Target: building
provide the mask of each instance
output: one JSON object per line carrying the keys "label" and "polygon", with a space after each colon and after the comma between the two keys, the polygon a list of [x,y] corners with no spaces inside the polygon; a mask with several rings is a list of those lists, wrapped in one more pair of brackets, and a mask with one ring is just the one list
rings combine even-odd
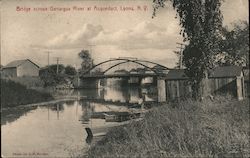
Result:
{"label": "building", "polygon": [[33,76],[39,76],[39,66],[33,62],[29,59],[24,59],[26,60],[16,60],[9,63],[5,66],[2,69],[2,76],[5,77],[16,77]]}
{"label": "building", "polygon": [[191,86],[188,80],[188,78],[185,74],[185,70],[183,69],[173,69],[169,71],[166,77],[166,86],[167,100],[173,100],[181,98],[187,98],[192,97],[192,91]]}
{"label": "building", "polygon": [[[236,97],[240,100],[242,100],[246,95],[245,88],[246,84],[245,86],[243,71],[242,67],[236,66],[225,66],[221,67],[217,67],[210,71],[207,83],[208,91],[211,95],[222,94],[229,94]],[[192,93],[192,91],[190,83],[188,82],[188,78],[185,74],[185,70],[183,69],[177,69],[173,70],[170,70],[166,77],[166,81],[167,97],[168,99],[173,100],[177,98],[181,98],[190,97]]]}

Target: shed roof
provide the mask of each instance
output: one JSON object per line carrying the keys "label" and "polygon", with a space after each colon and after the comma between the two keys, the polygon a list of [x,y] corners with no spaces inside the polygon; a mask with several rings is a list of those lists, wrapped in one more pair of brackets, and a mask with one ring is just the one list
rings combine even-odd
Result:
{"label": "shed roof", "polygon": [[23,60],[15,60],[9,63],[5,66],[2,68],[14,68],[19,66],[23,64],[23,63],[28,61],[29,62],[30,62],[39,68],[40,67],[29,59],[25,59]]}
{"label": "shed roof", "polygon": [[166,76],[166,79],[170,80],[181,79],[188,79],[188,78],[185,74],[185,70],[183,69],[172,69],[174,70],[170,70]]}
{"label": "shed roof", "polygon": [[[217,67],[210,71],[209,76],[211,78],[218,78],[229,77],[233,77],[240,76],[242,72],[242,67],[238,66],[225,66],[221,67]],[[166,79],[169,80],[181,80],[188,79],[188,78],[185,74],[185,70],[183,69],[172,69],[174,70],[170,70],[168,74],[166,75]]]}
{"label": "shed roof", "polygon": [[238,66],[224,66],[222,67],[217,67],[215,68],[211,71],[210,72],[209,77],[214,78],[230,77],[233,77],[240,76],[242,72],[242,67]]}

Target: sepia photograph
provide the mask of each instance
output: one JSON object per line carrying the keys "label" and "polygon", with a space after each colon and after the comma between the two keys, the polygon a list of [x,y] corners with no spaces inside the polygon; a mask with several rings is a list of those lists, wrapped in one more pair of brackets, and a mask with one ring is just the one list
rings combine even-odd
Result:
{"label": "sepia photograph", "polygon": [[1,130],[1,157],[6,158],[250,158],[250,109],[249,100],[250,96],[249,73],[249,0],[244,0],[0,0],[0,72]]}

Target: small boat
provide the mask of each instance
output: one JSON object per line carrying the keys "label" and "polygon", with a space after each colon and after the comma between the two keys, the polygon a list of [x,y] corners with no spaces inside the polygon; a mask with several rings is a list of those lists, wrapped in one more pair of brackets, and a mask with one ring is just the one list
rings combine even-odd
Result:
{"label": "small boat", "polygon": [[86,144],[91,144],[91,143],[93,139],[93,134],[90,128],[86,127],[88,128],[85,128],[85,129],[87,133],[87,137],[85,141],[88,143]]}
{"label": "small boat", "polygon": [[105,115],[105,121],[108,122],[120,122],[130,120],[131,116],[130,118],[131,114],[128,112],[115,112],[111,113],[107,113],[103,114]]}

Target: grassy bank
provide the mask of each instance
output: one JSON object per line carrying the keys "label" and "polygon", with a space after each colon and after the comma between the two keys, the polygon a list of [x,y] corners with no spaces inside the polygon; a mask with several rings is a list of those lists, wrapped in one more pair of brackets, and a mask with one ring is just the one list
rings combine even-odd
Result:
{"label": "grassy bank", "polygon": [[29,89],[22,85],[18,83],[14,82],[10,80],[5,80],[1,79],[1,107],[4,108],[14,107],[18,105],[34,103],[51,100],[54,98],[49,94],[44,92],[39,92],[33,89]]}
{"label": "grassy bank", "polygon": [[128,125],[122,127],[118,127],[111,131],[99,142],[88,151],[87,155],[94,158],[99,157],[181,157],[225,157],[229,156],[250,157],[249,150],[249,116],[250,112],[248,102],[248,100],[243,101],[239,101],[229,98],[216,97],[214,101],[208,100],[200,102],[189,100],[176,104],[169,104],[152,109],[153,110],[147,113],[144,120],[139,122],[134,122]]}

